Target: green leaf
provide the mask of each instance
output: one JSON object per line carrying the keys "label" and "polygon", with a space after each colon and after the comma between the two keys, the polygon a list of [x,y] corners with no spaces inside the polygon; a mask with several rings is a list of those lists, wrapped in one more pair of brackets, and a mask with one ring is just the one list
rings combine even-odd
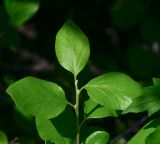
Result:
{"label": "green leaf", "polygon": [[142,95],[142,89],[140,85],[125,74],[116,72],[112,72],[112,73],[105,74],[96,78],[92,79],[84,88],[88,91],[87,92],[91,99],[96,102],[111,109],[119,110],[123,110],[127,108],[131,103],[133,98],[137,97],[141,95]]}
{"label": "green leaf", "polygon": [[6,134],[4,132],[0,131],[0,144],[9,144]]}
{"label": "green leaf", "polygon": [[34,116],[46,118],[51,118],[55,117],[65,110],[63,109],[65,109],[67,102],[64,92],[61,87],[54,83],[43,80],[37,78],[31,77],[26,77],[22,79],[13,84],[7,89],[7,93],[12,97],[17,106],[20,110],[21,111],[27,114]]}
{"label": "green leaf", "polygon": [[106,106],[103,106],[97,103],[91,99],[87,100],[84,104],[84,109],[85,117],[86,119],[95,118],[102,118],[110,116],[117,116],[117,115],[116,111]]}
{"label": "green leaf", "polygon": [[145,144],[145,141],[148,136],[156,130],[156,129],[160,124],[160,119],[156,119],[156,120],[151,121],[148,123],[135,135],[127,144]]}
{"label": "green leaf", "polygon": [[86,139],[85,144],[107,144],[109,140],[109,134],[104,131],[97,131],[93,133]]}
{"label": "green leaf", "polygon": [[76,132],[76,123],[75,116],[72,110],[68,107],[67,106],[66,110],[57,117],[52,119],[53,120],[48,120],[41,118],[36,118],[36,123],[39,134],[44,141],[50,142],[54,142],[56,144],[71,144],[74,138],[75,138]]}
{"label": "green leaf", "polygon": [[60,64],[67,70],[73,73],[75,77],[76,76],[77,76],[79,72],[83,69],[87,62],[90,54],[89,42],[87,38],[83,32],[73,23],[69,20],[62,26],[62,27],[57,34],[56,38],[56,42],[55,47],[56,55]]}
{"label": "green leaf", "polygon": [[145,141],[145,144],[159,144],[160,142],[160,126],[158,126],[154,132],[149,135]]}
{"label": "green leaf", "polygon": [[104,129],[100,127],[94,126],[84,126],[86,127],[82,127],[81,130],[81,135],[80,133],[81,137],[81,144],[84,144],[87,138],[88,137],[93,133],[97,131],[104,131]]}
{"label": "green leaf", "polygon": [[159,98],[160,94],[160,79],[153,79],[154,86],[151,86],[145,87],[143,91],[144,91],[144,95],[136,98],[132,100],[134,101],[132,103],[125,111],[124,109],[123,114],[127,113],[132,112],[136,113],[144,111],[148,111],[148,114],[151,115],[158,111],[159,109],[160,111],[160,96]]}
{"label": "green leaf", "polygon": [[19,26],[26,22],[28,20],[38,11],[39,5],[39,0],[5,0],[5,6],[8,13],[11,19],[11,23],[15,26]]}

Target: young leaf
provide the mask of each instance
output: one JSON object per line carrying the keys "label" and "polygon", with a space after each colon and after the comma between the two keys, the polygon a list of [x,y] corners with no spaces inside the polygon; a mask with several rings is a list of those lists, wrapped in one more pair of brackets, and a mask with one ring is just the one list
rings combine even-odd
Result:
{"label": "young leaf", "polygon": [[80,133],[81,137],[81,144],[85,144],[86,139],[93,133],[97,131],[104,131],[104,129],[100,127],[94,126],[84,126],[86,127],[82,127],[81,130],[81,135]]}
{"label": "young leaf", "polygon": [[158,126],[154,132],[149,135],[145,141],[145,144],[159,144],[160,142],[160,126]]}
{"label": "young leaf", "polygon": [[117,116],[117,115],[116,111],[106,106],[103,106],[95,102],[91,99],[87,100],[84,104],[85,104],[84,107],[85,118],[87,119],[94,118],[101,118],[111,116]]}
{"label": "young leaf", "polygon": [[136,98],[132,100],[134,101],[132,103],[125,111],[124,109],[123,114],[131,112],[135,112],[136,113],[144,111],[148,111],[148,114],[151,115],[158,111],[159,109],[160,111],[160,100],[159,96],[160,90],[160,79],[153,79],[154,86],[150,86],[146,87],[143,89],[144,93],[144,95]]}
{"label": "young leaf", "polygon": [[62,27],[57,34],[56,39],[55,47],[56,55],[60,64],[67,70],[73,73],[74,76],[78,75],[79,72],[83,69],[87,62],[90,54],[89,42],[87,38],[83,32],[73,23],[69,20],[62,26]]}
{"label": "young leaf", "polygon": [[76,123],[75,116],[73,112],[70,108],[67,107],[66,110],[57,117],[52,119],[53,120],[48,120],[41,118],[36,118],[36,123],[39,134],[44,141],[53,142],[56,144],[71,144],[74,138],[75,138],[76,130]]}
{"label": "young leaf", "polygon": [[127,144],[145,144],[145,141],[148,136],[156,130],[156,129],[160,124],[160,119],[156,119],[156,120],[151,121],[148,123],[135,135]]}
{"label": "young leaf", "polygon": [[40,0],[5,0],[5,6],[8,13],[11,19],[11,23],[15,26],[19,26],[21,25],[31,18],[37,11],[39,7],[40,2],[38,1]]}
{"label": "young leaf", "polygon": [[86,139],[85,144],[107,144],[109,140],[109,134],[104,131],[97,131],[93,133]]}
{"label": "young leaf", "polygon": [[98,77],[93,79],[84,87],[87,91],[87,92],[91,99],[92,99],[96,102],[111,109],[119,110],[123,110],[127,108],[131,103],[133,98],[137,97],[141,95],[142,95],[142,90],[141,86],[125,74],[116,72],[112,72]]}
{"label": "young leaf", "polygon": [[26,77],[22,79],[13,84],[7,89],[7,93],[12,97],[17,106],[21,111],[25,113],[33,116],[42,117],[47,119],[55,117],[65,110],[63,109],[65,109],[67,102],[64,92],[61,87],[54,83],[43,80],[37,78],[31,77]]}
{"label": "young leaf", "polygon": [[6,134],[4,132],[0,131],[0,144],[9,144]]}

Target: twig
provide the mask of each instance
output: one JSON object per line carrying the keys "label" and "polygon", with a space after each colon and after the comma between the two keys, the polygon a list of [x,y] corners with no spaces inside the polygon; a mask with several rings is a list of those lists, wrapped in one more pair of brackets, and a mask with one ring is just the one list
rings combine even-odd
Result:
{"label": "twig", "polygon": [[113,144],[121,138],[126,136],[130,133],[136,128],[143,124],[148,118],[148,116],[146,116],[144,117],[138,121],[136,122],[130,127],[126,130],[115,137],[110,141],[110,144]]}

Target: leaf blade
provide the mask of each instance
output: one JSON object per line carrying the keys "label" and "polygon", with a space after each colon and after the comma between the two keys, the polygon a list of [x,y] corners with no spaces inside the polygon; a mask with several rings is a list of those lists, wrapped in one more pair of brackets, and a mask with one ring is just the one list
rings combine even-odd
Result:
{"label": "leaf blade", "polygon": [[56,38],[55,49],[57,58],[62,67],[71,72],[76,76],[82,70],[86,64],[88,60],[90,52],[89,43],[88,39],[85,35],[74,23],[69,20],[68,20],[57,33]]}
{"label": "leaf blade", "polygon": [[111,116],[115,116],[113,117],[117,116],[117,115],[116,111],[108,107],[104,106],[101,105],[95,102],[91,99],[87,100],[84,104],[84,111],[85,117],[86,119],[97,118],[102,118]]}
{"label": "leaf blade", "polygon": [[64,92],[61,87],[54,83],[43,80],[37,78],[31,77],[26,77],[22,79],[11,85],[6,91],[12,98],[16,104],[19,109],[23,112],[30,115],[39,117],[50,118],[56,117],[58,115],[64,110],[67,104],[67,100],[66,100]]}
{"label": "leaf blade", "polygon": [[97,131],[93,133],[86,139],[85,144],[107,144],[109,140],[109,134],[104,131]]}
{"label": "leaf blade", "polygon": [[70,107],[66,107],[65,111],[63,112],[57,117],[50,120],[47,120],[42,118],[38,118],[36,119],[36,123],[39,134],[44,141],[53,142],[56,144],[71,144],[73,141],[75,137],[76,133],[76,123],[75,116],[71,108]]}
{"label": "leaf blade", "polygon": [[87,91],[87,92],[91,99],[92,99],[96,102],[104,106],[110,107],[112,109],[119,110],[123,110],[127,108],[131,103],[133,98],[142,95],[142,90],[141,86],[125,74],[116,72],[110,72],[112,73],[108,73],[93,79],[86,85],[84,87]]}

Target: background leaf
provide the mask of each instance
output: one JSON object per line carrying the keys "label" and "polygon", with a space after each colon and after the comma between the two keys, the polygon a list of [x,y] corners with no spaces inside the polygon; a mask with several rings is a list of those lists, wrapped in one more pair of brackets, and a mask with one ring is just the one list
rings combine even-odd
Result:
{"label": "background leaf", "polygon": [[66,101],[64,92],[57,84],[43,80],[37,78],[31,77],[26,77],[22,79],[13,84],[7,89],[7,93],[11,95],[17,106],[21,111],[30,115],[40,117],[47,118],[51,118],[55,117],[61,113],[65,109],[67,101]]}
{"label": "background leaf", "polygon": [[4,132],[0,131],[0,143],[3,144],[9,144],[8,141],[6,134]]}
{"label": "background leaf", "polygon": [[86,140],[85,144],[107,144],[109,140],[109,134],[104,131],[97,131],[93,133],[92,133]]}
{"label": "background leaf", "polygon": [[68,107],[67,107],[63,113],[61,113],[58,117],[51,119],[53,120],[48,120],[41,118],[36,118],[36,123],[39,134],[43,140],[53,142],[56,144],[71,144],[74,138],[75,140],[76,128],[76,123],[75,116],[72,110]]}
{"label": "background leaf", "polygon": [[56,55],[60,64],[66,69],[74,74],[75,76],[83,69],[87,62],[90,54],[89,42],[87,38],[83,32],[73,23],[69,20],[62,26],[62,27],[58,32],[56,38],[55,51],[56,49]]}
{"label": "background leaf", "polygon": [[29,19],[38,11],[39,5],[39,0],[5,0],[5,3],[6,9],[11,19],[11,23],[15,26],[19,26],[26,22]]}
{"label": "background leaf", "polygon": [[87,92],[91,99],[92,99],[96,102],[104,106],[108,107],[112,109],[118,110],[122,110],[128,107],[131,103],[133,98],[137,97],[141,95],[142,95],[142,90],[141,86],[125,74],[116,72],[114,74],[114,72],[112,73],[108,73],[93,79],[84,87],[87,91]]}

